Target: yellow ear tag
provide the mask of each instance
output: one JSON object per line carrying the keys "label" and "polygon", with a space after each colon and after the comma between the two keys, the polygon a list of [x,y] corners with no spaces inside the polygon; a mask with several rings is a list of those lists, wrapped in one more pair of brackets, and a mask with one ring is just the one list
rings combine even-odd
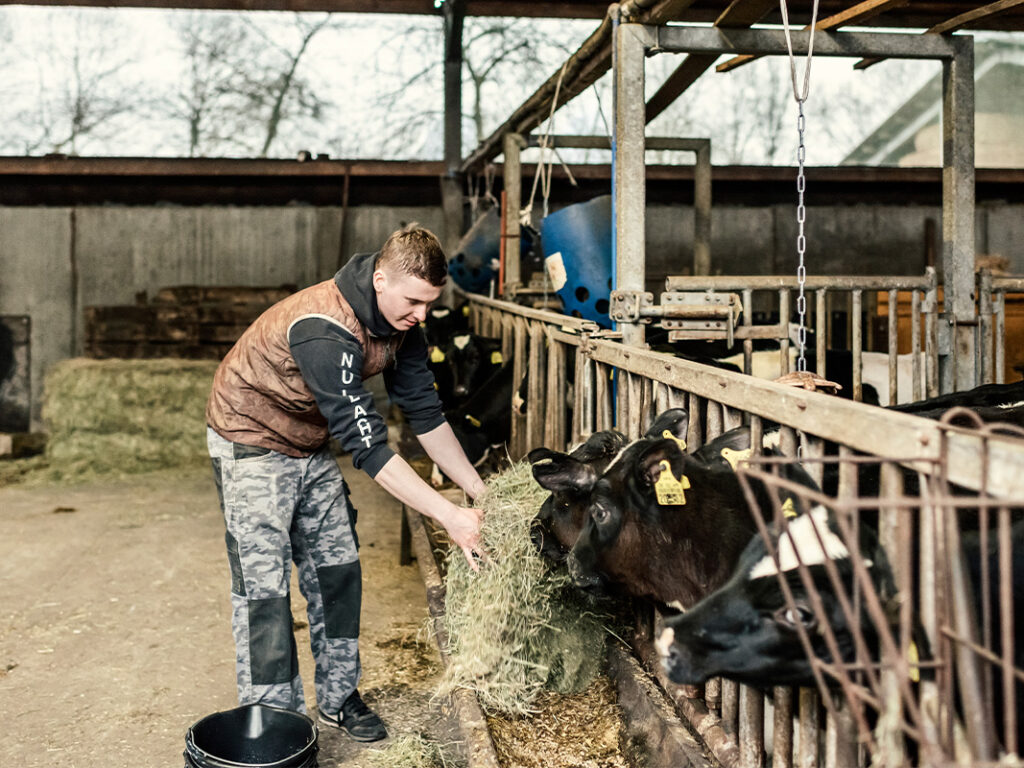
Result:
{"label": "yellow ear tag", "polygon": [[433,363],[440,363],[445,360],[445,356],[443,352],[439,347],[435,346],[431,348],[430,357],[430,361]]}
{"label": "yellow ear tag", "polygon": [[745,464],[752,454],[752,448],[741,450],[734,450],[727,447],[721,450],[720,455],[729,463],[733,470],[736,470],[738,466],[741,462]]}
{"label": "yellow ear tag", "polygon": [[677,480],[672,473],[670,463],[667,459],[660,461],[661,473],[655,484],[655,490],[658,503],[665,506],[681,506],[686,504],[685,489],[692,487],[689,480],[684,474]]}
{"label": "yellow ear tag", "polygon": [[498,365],[503,363],[503,358],[501,352],[497,351],[492,352],[490,360],[492,364]]}
{"label": "yellow ear tag", "polygon": [[481,427],[481,422],[470,414],[466,414],[465,419],[473,426],[477,428]]}
{"label": "yellow ear tag", "polygon": [[788,497],[784,502],[782,506],[782,511],[785,518],[793,518],[797,517],[797,513],[795,507],[792,497]]}
{"label": "yellow ear tag", "polygon": [[909,677],[912,682],[920,682],[919,652],[915,642],[911,641],[907,649],[906,657],[909,664]]}
{"label": "yellow ear tag", "polygon": [[686,444],[685,440],[674,435],[670,430],[667,429],[662,432],[662,437],[666,439],[671,439],[675,441],[678,445],[681,451],[685,452],[686,448]]}
{"label": "yellow ear tag", "polygon": [[467,317],[470,315],[470,308],[468,304],[464,306],[463,305],[462,311],[463,315]]}

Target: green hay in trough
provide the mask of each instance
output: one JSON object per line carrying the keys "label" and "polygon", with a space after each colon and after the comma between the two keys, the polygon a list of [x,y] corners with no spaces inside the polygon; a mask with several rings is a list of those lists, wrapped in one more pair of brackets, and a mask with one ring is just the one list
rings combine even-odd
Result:
{"label": "green hay in trough", "polygon": [[59,363],[50,370],[44,384],[43,418],[47,428],[46,465],[32,473],[45,482],[78,482],[103,477],[121,477],[150,471],[193,469],[208,465],[204,411],[217,362],[170,359],[136,360],[97,360],[73,359]]}
{"label": "green hay in trough", "polygon": [[446,628],[449,634],[450,661],[438,693],[445,696],[459,686],[476,691],[485,710],[515,715],[529,713],[536,696],[544,689],[565,693],[581,692],[592,682],[603,664],[606,632],[600,621],[581,600],[564,567],[554,567],[540,556],[530,538],[530,523],[548,493],[534,482],[529,463],[520,463],[489,480],[487,492],[476,501],[485,514],[481,534],[489,559],[476,574],[470,570],[460,549],[452,549],[447,558]]}
{"label": "green hay in trough", "polygon": [[367,754],[372,765],[378,768],[445,768],[449,765],[444,752],[438,744],[428,740],[419,734],[407,734],[395,738],[384,748],[367,750]]}

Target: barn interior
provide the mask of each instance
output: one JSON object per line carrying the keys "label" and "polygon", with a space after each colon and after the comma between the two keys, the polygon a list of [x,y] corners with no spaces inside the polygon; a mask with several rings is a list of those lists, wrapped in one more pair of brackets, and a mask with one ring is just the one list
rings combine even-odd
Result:
{"label": "barn interior", "polygon": [[[776,3],[759,0],[627,0],[623,3],[384,0],[145,0],[95,3],[48,0],[43,6],[441,16],[435,56],[443,62],[443,158],[430,160],[343,159],[305,153],[295,159],[79,156],[73,153],[0,157],[0,241],[3,245],[0,315],[7,366],[0,388],[0,522],[10,607],[4,633],[3,712],[20,735],[1,749],[13,764],[136,765],[142,761],[180,762],[188,727],[204,715],[235,706],[223,525],[206,453],[202,409],[217,363],[266,307],[331,276],[355,254],[375,251],[393,230],[415,220],[438,234],[451,260],[445,305],[465,308],[466,330],[491,340],[526,406],[499,401],[501,455],[520,461],[539,447],[562,453],[609,429],[639,441],[669,408],[690,414],[679,435],[687,455],[745,428],[752,453],[735,475],[792,494],[801,514],[824,504],[843,522],[873,515],[903,601],[890,610],[847,528],[841,532],[858,572],[849,602],[867,612],[853,633],[862,645],[868,623],[881,638],[879,658],[813,665],[816,684],[760,686],[717,675],[698,685],[673,681],[658,643],[677,619],[663,601],[635,598],[609,654],[605,687],[574,706],[619,718],[600,722],[596,752],[564,764],[721,766],[992,765],[1017,751],[1019,664],[1015,662],[1013,527],[1023,494],[1024,438],[1012,423],[1024,369],[1024,166],[1017,137],[1024,89],[1013,49],[1024,32],[1024,3],[951,0]],[[554,726],[497,718],[469,687],[439,699],[433,693],[446,665],[444,571],[437,530],[338,457],[362,516],[364,689],[393,731],[443,745],[448,765],[529,766],[530,736]],[[757,57],[793,62],[793,89],[810,63],[837,57],[864,70],[887,58],[933,61],[936,75],[835,166],[713,164],[716,135],[663,135],[655,119],[713,69],[722,78]],[[477,147],[465,145],[462,132],[466,18],[589,20],[592,31]],[[614,93],[600,135],[565,135],[553,129],[558,112],[601,81]],[[961,519],[971,517],[997,556],[980,579],[984,606],[972,603]],[[381,755],[322,728],[319,765],[380,765]],[[769,541],[786,513],[778,495],[760,510],[758,535]],[[800,460],[816,488],[793,490],[777,467]],[[312,669],[303,609],[292,589],[301,666]],[[916,665],[905,653],[916,631],[926,633],[935,657]],[[975,41],[971,33],[1009,32],[1010,46]],[[935,674],[918,687],[906,684],[918,666]],[[797,631],[792,644],[811,647],[811,632]],[[375,384],[378,407],[387,413],[387,393]],[[391,443],[409,447],[395,423]],[[421,752],[399,764],[429,764]],[[731,354],[732,368],[707,363]]]}

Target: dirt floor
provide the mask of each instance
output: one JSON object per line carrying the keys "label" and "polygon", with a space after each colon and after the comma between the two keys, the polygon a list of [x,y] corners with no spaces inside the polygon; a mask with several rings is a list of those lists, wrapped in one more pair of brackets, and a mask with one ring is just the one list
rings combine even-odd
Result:
{"label": "dirt floor", "polygon": [[[234,652],[230,629],[229,574],[223,539],[223,527],[211,474],[204,472],[184,476],[145,475],[132,480],[71,487],[0,487],[0,720],[7,735],[0,741],[0,766],[79,768],[137,768],[141,766],[182,766],[186,729],[202,716],[235,706]],[[364,584],[361,649],[365,674],[359,688],[396,734],[420,732],[445,744],[454,738],[447,718],[429,701],[441,668],[433,639],[423,630],[428,613],[417,565],[398,566],[400,505],[344,459],[340,460],[358,509]],[[368,748],[331,729],[323,729],[320,736],[321,766],[369,766]],[[304,603],[293,578],[292,601],[308,703],[315,702]]]}

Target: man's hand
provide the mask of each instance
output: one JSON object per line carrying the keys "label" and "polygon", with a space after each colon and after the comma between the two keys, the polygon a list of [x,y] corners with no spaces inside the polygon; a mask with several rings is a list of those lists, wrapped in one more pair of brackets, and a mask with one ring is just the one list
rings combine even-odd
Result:
{"label": "man's hand", "polygon": [[452,541],[461,548],[472,570],[479,571],[478,559],[486,558],[480,542],[480,527],[483,516],[482,510],[474,508],[462,507],[455,507],[453,512],[440,521],[445,528]]}
{"label": "man's hand", "polygon": [[484,513],[479,509],[457,506],[439,494],[418,476],[414,470],[400,457],[396,455],[391,457],[374,478],[382,487],[396,499],[435,520],[445,528],[454,544],[460,547],[474,572],[479,569],[478,559],[487,559],[480,543],[480,525]]}

